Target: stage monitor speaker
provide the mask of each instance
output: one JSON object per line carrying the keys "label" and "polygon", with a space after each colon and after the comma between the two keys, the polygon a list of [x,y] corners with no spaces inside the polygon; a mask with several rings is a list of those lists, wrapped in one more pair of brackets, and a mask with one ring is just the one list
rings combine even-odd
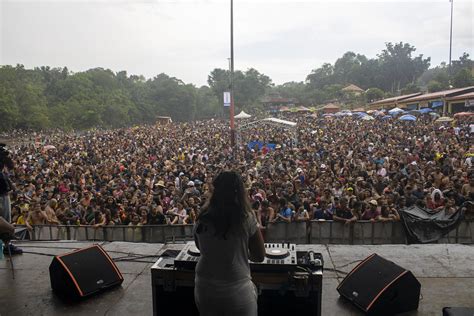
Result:
{"label": "stage monitor speaker", "polygon": [[49,268],[51,284],[53,291],[62,298],[68,300],[78,300],[120,284],[123,282],[123,277],[116,265],[102,247],[95,245],[90,247],[77,250],[73,252],[57,256],[55,256]]}
{"label": "stage monitor speaker", "polygon": [[344,279],[337,288],[340,295],[350,301],[356,306],[369,315],[391,315],[417,309],[418,308],[421,285],[411,272],[375,254],[373,254],[357,265]]}

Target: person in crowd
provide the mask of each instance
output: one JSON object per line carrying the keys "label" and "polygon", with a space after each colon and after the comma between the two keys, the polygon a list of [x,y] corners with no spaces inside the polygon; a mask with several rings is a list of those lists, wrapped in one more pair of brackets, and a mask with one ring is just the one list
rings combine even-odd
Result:
{"label": "person in crowd", "polygon": [[438,212],[444,209],[445,205],[445,200],[442,192],[438,189],[434,189],[431,193],[427,198],[426,206],[430,209],[436,212]]}
{"label": "person in crowd", "polygon": [[281,197],[279,200],[279,211],[272,222],[283,222],[290,223],[293,215],[293,212],[289,204],[286,199],[287,198]]}
{"label": "person in crowd", "polygon": [[363,220],[367,220],[374,221],[378,220],[378,219],[381,214],[378,208],[379,205],[378,204],[377,200],[373,199],[374,200],[370,200],[368,204],[369,207],[365,209],[366,210],[362,213],[361,218]]}
{"label": "person in crowd", "polygon": [[57,209],[58,203],[56,199],[51,199],[46,205],[44,208],[44,211],[47,217],[47,220],[48,224],[53,225],[58,225],[61,223],[60,222],[57,216]]}
{"label": "person in crowd", "polygon": [[178,202],[176,207],[169,212],[173,217],[173,219],[171,222],[171,224],[183,224],[188,216],[187,213],[186,209],[184,207],[183,203],[179,202]]}
{"label": "person in crowd", "polygon": [[294,221],[297,222],[307,221],[310,219],[308,211],[305,208],[304,210],[304,206],[300,206],[296,212],[294,216]]}
{"label": "person in crowd", "polygon": [[94,211],[93,216],[93,218],[88,224],[96,228],[105,226],[107,223],[105,214],[99,211]]}
{"label": "person in crowd", "polygon": [[348,207],[348,203],[347,199],[343,197],[343,198],[337,200],[334,213],[333,216],[333,220],[336,221],[341,222],[345,224],[350,224],[356,222],[358,219],[357,214],[352,210]]}
{"label": "person in crowd", "polygon": [[42,210],[41,205],[39,201],[35,201],[33,205],[32,204],[32,209],[29,213],[25,223],[27,228],[32,233],[33,229],[32,225],[44,225],[48,223],[48,218],[44,211]]}
{"label": "person in crowd", "polygon": [[196,304],[201,315],[257,315],[257,297],[256,288],[251,279],[249,261],[260,262],[264,260],[265,250],[262,236],[259,229],[256,217],[250,206],[249,198],[240,175],[233,171],[224,171],[219,173],[213,182],[213,192],[209,200],[198,217],[193,231],[196,244],[201,253],[200,259],[196,267],[194,292]]}
{"label": "person in crowd", "polygon": [[[3,233],[7,234],[11,227],[10,223],[11,224],[15,222],[12,221],[12,207],[11,203],[10,192],[14,190],[15,186],[11,180],[9,176],[9,172],[15,168],[14,162],[9,152],[6,148],[6,144],[0,142],[0,218],[2,218],[2,223],[6,222],[6,223],[10,225],[2,225],[4,229]],[[23,250],[12,243],[9,240],[5,239],[5,244],[4,253],[15,254],[22,254]]]}
{"label": "person in crowd", "polygon": [[166,224],[166,219],[163,213],[162,207],[159,205],[157,205],[151,208],[151,212],[147,215],[147,225],[162,225]]}
{"label": "person in crowd", "polygon": [[261,206],[260,211],[257,218],[259,224],[262,229],[266,228],[269,223],[273,222],[273,221],[275,217],[275,213],[274,209],[270,206],[270,202],[267,200],[263,200]]}
{"label": "person in crowd", "polygon": [[333,218],[333,213],[332,204],[328,203],[326,200],[322,200],[318,203],[310,204],[313,209],[313,219],[318,220],[332,220]]}
{"label": "person in crowd", "polygon": [[380,214],[376,219],[376,220],[381,222],[394,221],[400,221],[400,216],[397,210],[394,208],[387,205],[382,205],[381,208]]}

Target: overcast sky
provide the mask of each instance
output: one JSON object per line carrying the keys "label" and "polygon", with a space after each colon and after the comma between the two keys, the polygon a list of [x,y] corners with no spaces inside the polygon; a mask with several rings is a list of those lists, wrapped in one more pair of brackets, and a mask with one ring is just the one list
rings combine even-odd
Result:
{"label": "overcast sky", "polygon": [[[148,78],[163,72],[199,86],[207,83],[207,76],[213,68],[228,68],[229,46],[230,0],[49,0],[0,0],[0,65],[21,63],[29,68],[45,65],[66,67],[75,72],[97,67],[109,68],[114,71],[126,70],[130,74],[141,74]],[[449,39],[450,2],[446,0],[392,1],[347,1],[234,0],[234,25],[235,69],[243,70],[252,67],[269,76],[277,84],[292,81],[303,81],[311,71],[326,62],[333,63],[345,52],[350,50],[372,58],[382,50],[385,42],[408,42],[417,48],[416,53],[432,57],[432,66],[448,60]],[[468,0],[454,0],[453,59],[457,59],[464,51],[473,54],[473,3]]]}

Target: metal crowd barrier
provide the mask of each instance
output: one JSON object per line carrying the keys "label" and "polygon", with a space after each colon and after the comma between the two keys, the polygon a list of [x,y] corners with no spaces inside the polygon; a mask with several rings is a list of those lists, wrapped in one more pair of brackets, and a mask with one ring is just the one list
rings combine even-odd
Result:
{"label": "metal crowd barrier", "polygon": [[310,243],[315,244],[406,244],[406,239],[403,224],[399,222],[380,222],[360,221],[347,225],[343,223],[331,221],[311,221],[309,229],[311,230],[310,237]]}
{"label": "metal crowd barrier", "polygon": [[[310,222],[277,223],[269,224],[264,232],[266,242],[287,242],[303,244],[406,244],[407,240],[402,222],[380,222],[360,221],[347,225],[339,222],[329,221],[308,221]],[[114,241],[160,243],[172,242],[172,243],[189,241],[193,239],[192,232],[193,225],[162,225],[128,226],[108,226],[102,227],[82,226],[44,225],[35,225],[30,236],[32,240],[45,240]],[[453,230],[437,242],[441,243],[453,243],[474,244],[474,220],[464,220]]]}

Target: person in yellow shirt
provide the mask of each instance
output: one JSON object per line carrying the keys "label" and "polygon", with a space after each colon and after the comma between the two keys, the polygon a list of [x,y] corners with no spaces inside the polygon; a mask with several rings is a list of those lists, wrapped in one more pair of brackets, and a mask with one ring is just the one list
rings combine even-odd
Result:
{"label": "person in yellow shirt", "polygon": [[28,210],[26,208],[22,208],[21,211],[21,215],[17,218],[16,225],[26,225],[26,218],[28,214]]}

